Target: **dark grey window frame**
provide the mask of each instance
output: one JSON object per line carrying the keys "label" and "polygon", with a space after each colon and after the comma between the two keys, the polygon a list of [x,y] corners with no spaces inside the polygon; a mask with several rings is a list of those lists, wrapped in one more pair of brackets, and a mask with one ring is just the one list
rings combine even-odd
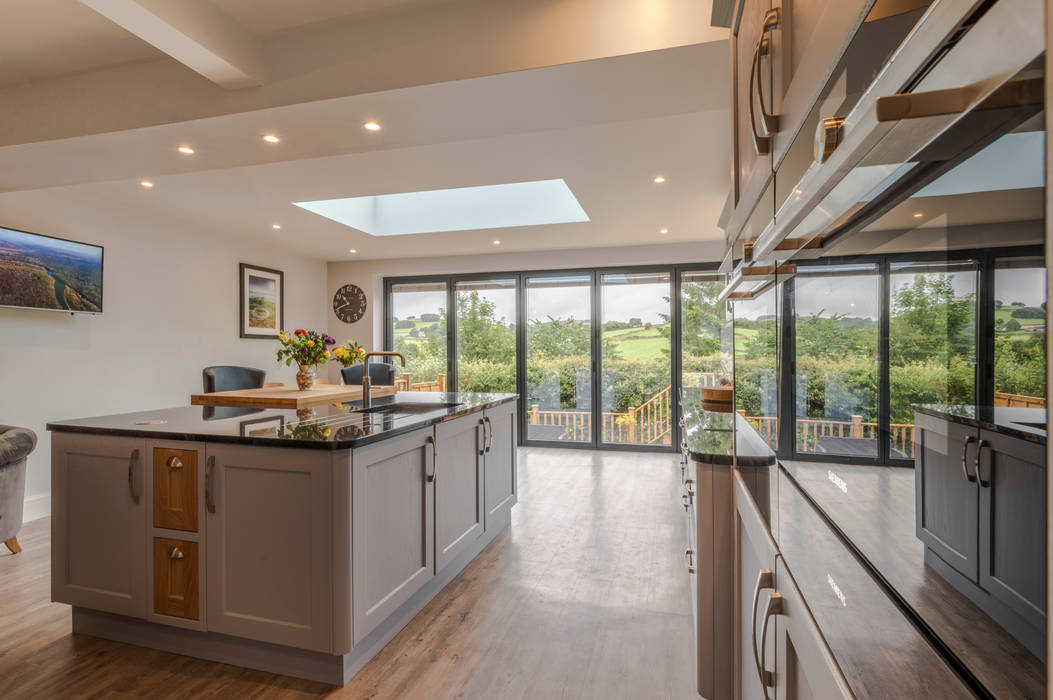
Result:
{"label": "dark grey window frame", "polygon": [[[717,272],[719,261],[683,264],[560,268],[520,271],[499,271],[476,273],[387,277],[383,279],[384,307],[384,348],[393,348],[392,307],[392,293],[395,286],[410,283],[445,283],[447,310],[447,391],[457,391],[457,375],[456,337],[457,333],[456,282],[495,279],[516,279],[516,392],[518,396],[519,445],[582,449],[628,451],[677,452],[682,439],[681,429],[676,414],[671,419],[673,429],[670,446],[608,443],[601,442],[601,431],[594,428],[602,423],[595,418],[602,413],[599,373],[601,369],[602,327],[600,320],[600,276],[611,273],[667,272],[670,276],[671,311],[670,328],[671,359],[670,366],[671,393],[680,396],[682,363],[681,350],[681,275],[685,272]],[[591,441],[583,442],[527,440],[525,404],[526,388],[526,297],[523,284],[527,277],[589,275],[591,289],[592,337],[592,408],[594,429]]]}

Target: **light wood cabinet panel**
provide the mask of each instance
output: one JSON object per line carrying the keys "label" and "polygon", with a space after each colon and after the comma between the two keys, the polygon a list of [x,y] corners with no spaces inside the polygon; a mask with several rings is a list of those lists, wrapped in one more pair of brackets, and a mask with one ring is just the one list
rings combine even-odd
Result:
{"label": "light wood cabinet panel", "polygon": [[[737,675],[736,684],[740,699],[765,699],[765,690],[759,665],[761,649],[761,625],[768,596],[777,588],[776,559],[778,551],[769,533],[763,516],[737,469],[735,475],[737,574],[737,606],[736,665]],[[773,635],[769,634],[764,643],[764,665],[773,670],[778,660]]]}
{"label": "light wood cabinet panel", "polygon": [[153,526],[159,528],[196,532],[198,527],[198,452],[194,450],[153,447],[152,452],[153,474],[152,484],[153,498]]}
{"label": "light wood cabinet panel", "polygon": [[157,537],[153,541],[153,576],[154,612],[158,614],[195,620],[199,620],[199,555],[197,542]]}
{"label": "light wood cabinet panel", "polygon": [[332,512],[331,454],[327,451],[210,444],[207,449],[205,484],[206,518],[207,626],[210,631],[330,653],[332,645],[332,616],[331,563]]}
{"label": "light wood cabinet panel", "polygon": [[143,439],[64,433],[52,433],[52,597],[54,601],[145,619],[147,608],[146,574],[147,570],[146,510],[143,492],[146,443]]}
{"label": "light wood cabinet panel", "polygon": [[435,511],[435,569],[437,573],[464,551],[482,534],[484,529],[483,484],[483,468],[485,429],[486,423],[479,413],[435,425],[434,473]]}
{"label": "light wood cabinet panel", "polygon": [[818,698],[829,700],[854,697],[845,678],[840,670],[791,575],[780,557],[776,569],[779,598],[768,624],[775,639],[775,656],[777,660],[774,697],[780,700],[800,700]]}
{"label": "light wood cabinet panel", "polygon": [[984,429],[980,431],[981,449],[978,456],[979,504],[979,583],[981,587],[1020,616],[1040,633],[1046,629],[1046,467],[1045,450],[1041,445]]}
{"label": "light wood cabinet panel", "polygon": [[973,581],[978,578],[978,486],[975,480],[976,428],[920,414],[915,414],[916,508],[916,528],[918,537],[945,562]]}
{"label": "light wood cabinet panel", "polygon": [[486,529],[499,528],[506,524],[510,518],[511,507],[517,502],[517,459],[516,410],[514,401],[486,409],[484,416],[488,433],[488,440],[485,447],[484,476],[486,517]]}
{"label": "light wood cabinet panel", "polygon": [[356,645],[434,576],[434,495],[433,430],[428,428],[412,432],[399,438],[354,450],[352,456],[352,534],[353,638]]}

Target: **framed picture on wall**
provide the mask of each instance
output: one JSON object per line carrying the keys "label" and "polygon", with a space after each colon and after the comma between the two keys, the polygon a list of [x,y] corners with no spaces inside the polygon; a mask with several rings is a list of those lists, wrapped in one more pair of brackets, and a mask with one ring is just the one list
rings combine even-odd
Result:
{"label": "framed picture on wall", "polygon": [[241,263],[239,267],[240,275],[240,338],[276,339],[284,323],[284,275],[282,271]]}

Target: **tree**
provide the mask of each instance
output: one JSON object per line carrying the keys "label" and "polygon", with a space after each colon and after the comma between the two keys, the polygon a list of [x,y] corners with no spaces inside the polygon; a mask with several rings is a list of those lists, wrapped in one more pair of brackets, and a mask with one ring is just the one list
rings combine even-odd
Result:
{"label": "tree", "polygon": [[1020,307],[1014,309],[1011,313],[1011,318],[1024,319],[1040,319],[1045,318],[1046,314],[1044,309],[1036,307]]}
{"label": "tree", "polygon": [[571,318],[563,319],[547,316],[547,320],[531,319],[527,331],[531,355],[540,358],[556,358],[574,356],[586,356],[590,355],[591,337],[589,325],[585,322]]}
{"label": "tree", "polygon": [[642,319],[635,317],[630,318],[628,323],[629,327],[642,327]]}
{"label": "tree", "polygon": [[1011,318],[1004,326],[1005,331],[1010,332],[1015,332],[1021,330],[1021,325],[1019,321],[1015,318]]}
{"label": "tree", "polygon": [[426,322],[436,322],[440,321],[442,317],[438,314],[434,313],[425,313],[420,315],[420,320]]}
{"label": "tree", "polygon": [[478,291],[474,290],[466,294],[459,294],[457,299],[458,345],[459,358],[463,361],[486,360],[511,363],[515,357],[515,335],[504,323],[502,319],[497,319],[495,315],[496,306],[492,301],[481,296]]}
{"label": "tree", "polygon": [[974,293],[956,296],[951,279],[948,275],[917,275],[912,283],[894,292],[890,322],[890,359],[893,364],[905,364],[933,360],[947,366],[951,357],[973,358]]}
{"label": "tree", "polygon": [[415,327],[415,322],[411,320],[396,320],[394,323],[394,329],[404,329],[411,328],[411,329]]}
{"label": "tree", "polygon": [[[718,281],[684,282],[681,288],[681,307],[682,351],[685,355],[702,357],[714,355],[720,350],[720,337],[725,323],[724,304],[718,301],[718,297],[723,287],[723,283]],[[671,326],[669,316],[663,313],[662,317],[666,324],[666,334]]]}
{"label": "tree", "polygon": [[824,310],[805,317],[799,317],[796,322],[796,350],[799,357],[803,356],[829,359],[842,358],[848,356],[874,356],[874,333],[845,323],[845,314],[827,316],[823,316]]}

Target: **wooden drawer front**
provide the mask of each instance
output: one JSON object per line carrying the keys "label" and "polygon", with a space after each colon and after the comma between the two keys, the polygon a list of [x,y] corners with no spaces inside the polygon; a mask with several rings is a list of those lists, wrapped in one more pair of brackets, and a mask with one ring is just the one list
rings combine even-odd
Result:
{"label": "wooden drawer front", "polygon": [[198,528],[197,516],[198,510],[197,480],[198,466],[198,453],[194,450],[184,450],[165,448],[154,448],[153,453],[153,527],[196,532]]}
{"label": "wooden drawer front", "polygon": [[164,538],[154,538],[154,611],[159,614],[196,620],[199,619],[198,563],[198,543],[189,541]]}

